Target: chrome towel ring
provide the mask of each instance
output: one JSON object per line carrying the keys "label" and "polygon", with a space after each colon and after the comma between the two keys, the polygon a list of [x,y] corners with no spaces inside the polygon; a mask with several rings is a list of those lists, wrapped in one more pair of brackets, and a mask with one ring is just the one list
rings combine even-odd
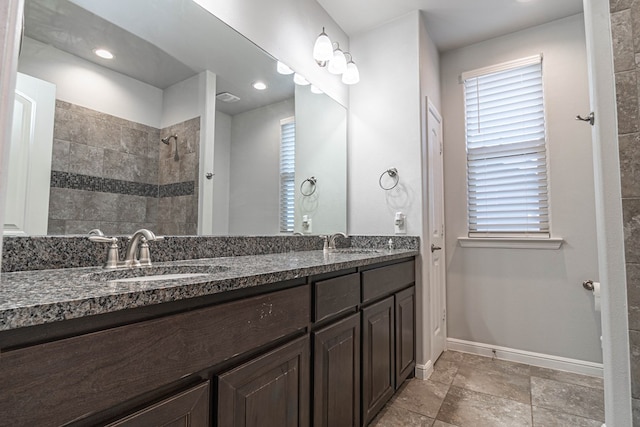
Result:
{"label": "chrome towel ring", "polygon": [[[394,188],[398,185],[399,181],[399,176],[398,172],[396,168],[390,168],[385,171],[380,175],[379,180],[379,186],[384,190],[390,190]],[[389,187],[385,187],[382,182],[382,180],[386,173],[393,181],[393,185]]]}
{"label": "chrome towel ring", "polygon": [[[302,182],[300,187],[300,191],[303,196],[310,196],[314,194],[316,190],[317,186],[316,187],[317,180],[314,176],[310,176],[312,177],[306,179]],[[305,183],[306,183],[309,182],[310,191],[306,192],[303,189]]]}

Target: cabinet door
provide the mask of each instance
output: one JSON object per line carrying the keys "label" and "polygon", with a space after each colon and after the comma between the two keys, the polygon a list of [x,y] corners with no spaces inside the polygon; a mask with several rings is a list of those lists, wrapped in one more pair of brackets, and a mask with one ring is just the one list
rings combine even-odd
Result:
{"label": "cabinet door", "polygon": [[355,314],[314,333],[314,427],[350,426],[359,427],[360,423],[360,314]]}
{"label": "cabinet door", "polygon": [[160,426],[167,427],[205,427],[209,425],[209,381],[177,394],[122,419],[108,425],[108,427]]}
{"label": "cabinet door", "polygon": [[260,356],[224,374],[219,377],[217,418],[219,426],[230,427],[252,426],[269,427],[293,427],[309,425],[309,358],[309,337],[305,336],[264,355]]}
{"label": "cabinet door", "polygon": [[365,425],[375,416],[393,394],[395,390],[394,381],[395,377],[394,312],[394,297],[391,296],[362,310],[362,331],[363,355],[362,364],[363,386],[363,419]]}
{"label": "cabinet door", "polygon": [[400,387],[403,381],[414,372],[415,364],[415,286],[395,294],[395,312],[396,320],[395,324],[396,332],[396,388]]}

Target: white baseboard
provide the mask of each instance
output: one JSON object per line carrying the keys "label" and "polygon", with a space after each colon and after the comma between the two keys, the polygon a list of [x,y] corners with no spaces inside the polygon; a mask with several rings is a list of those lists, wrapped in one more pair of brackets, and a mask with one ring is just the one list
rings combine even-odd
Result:
{"label": "white baseboard", "polygon": [[447,338],[447,349],[462,352],[484,356],[493,357],[493,350],[496,351],[495,355],[497,359],[516,362],[541,367],[597,377],[603,377],[603,364],[585,361],[538,353],[514,349],[452,338]]}
{"label": "white baseboard", "polygon": [[428,379],[430,377],[434,370],[434,365],[433,363],[430,359],[426,364],[422,365],[420,364],[416,364],[415,371],[415,377],[419,379],[424,380]]}

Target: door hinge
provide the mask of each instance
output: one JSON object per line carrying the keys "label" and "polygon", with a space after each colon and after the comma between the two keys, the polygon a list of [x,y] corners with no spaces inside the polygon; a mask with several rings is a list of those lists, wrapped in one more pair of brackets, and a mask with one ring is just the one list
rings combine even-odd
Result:
{"label": "door hinge", "polygon": [[446,320],[446,309],[443,309],[442,322],[445,322]]}

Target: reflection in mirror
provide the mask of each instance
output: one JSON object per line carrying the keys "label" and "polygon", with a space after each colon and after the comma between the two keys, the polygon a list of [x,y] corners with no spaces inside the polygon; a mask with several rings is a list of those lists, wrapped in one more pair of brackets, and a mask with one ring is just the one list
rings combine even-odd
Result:
{"label": "reflection in mirror", "polygon": [[[304,135],[303,123],[319,123],[329,109],[309,120],[304,114],[318,114],[316,110],[302,108],[305,99],[295,100],[292,77],[276,73],[276,61],[243,37],[190,0],[113,0],[105,3],[88,0],[25,0],[25,36],[18,72],[55,85],[55,105],[50,174],[38,190],[49,196],[48,209],[24,210],[45,217],[47,234],[83,234],[96,227],[108,234],[128,234],[143,226],[162,234],[271,234],[294,231],[282,229],[280,160],[281,120],[296,117],[296,133]],[[346,231],[346,199],[341,193],[331,197],[331,187],[321,187],[330,213],[342,212],[342,222],[324,221],[320,210],[307,213],[319,224],[331,224],[331,229],[314,228],[313,233]],[[299,231],[301,218],[299,194],[295,194],[295,229]],[[334,161],[332,168],[344,168],[334,175],[341,176],[346,189],[346,162]],[[93,53],[98,48],[108,48],[115,57],[110,60],[100,58]],[[17,225],[13,234],[43,234],[43,230],[30,231]],[[325,95],[312,95],[324,98],[347,118],[345,109]],[[306,138],[296,140],[295,150],[303,155],[308,149],[300,146]],[[268,88],[258,91],[252,85],[260,80]],[[329,205],[329,200],[344,200],[341,208]],[[317,150],[334,145],[311,142]],[[223,102],[229,98],[228,93],[240,98],[235,102]],[[340,150],[346,154],[346,131]],[[296,159],[295,167],[307,172]],[[23,199],[7,202],[24,205]],[[206,173],[214,173],[211,181],[205,178]],[[317,206],[325,208],[323,197]]]}

